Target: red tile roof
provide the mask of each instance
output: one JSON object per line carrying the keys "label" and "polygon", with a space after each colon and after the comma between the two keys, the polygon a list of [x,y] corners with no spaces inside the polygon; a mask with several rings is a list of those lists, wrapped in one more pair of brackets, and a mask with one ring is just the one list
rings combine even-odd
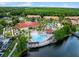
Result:
{"label": "red tile roof", "polygon": [[37,22],[20,22],[22,23],[18,23],[15,27],[19,29],[21,28],[30,27],[35,27],[39,25],[39,23]]}
{"label": "red tile roof", "polygon": [[46,29],[47,32],[50,33],[54,30],[51,29]]}

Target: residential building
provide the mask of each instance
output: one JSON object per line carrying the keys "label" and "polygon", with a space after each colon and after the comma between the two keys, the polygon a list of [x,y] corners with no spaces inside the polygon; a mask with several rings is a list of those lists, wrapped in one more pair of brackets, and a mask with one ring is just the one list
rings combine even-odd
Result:
{"label": "residential building", "polygon": [[69,16],[64,18],[70,20],[73,25],[78,25],[79,23],[79,16]]}
{"label": "residential building", "polygon": [[39,15],[28,15],[25,17],[30,18],[41,18],[41,16]]}
{"label": "residential building", "polygon": [[42,18],[46,19],[50,19],[59,20],[59,17],[57,16],[45,16]]}

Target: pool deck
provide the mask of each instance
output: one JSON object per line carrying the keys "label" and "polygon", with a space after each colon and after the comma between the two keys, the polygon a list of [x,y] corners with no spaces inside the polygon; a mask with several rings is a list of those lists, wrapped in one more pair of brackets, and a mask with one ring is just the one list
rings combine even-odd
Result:
{"label": "pool deck", "polygon": [[30,42],[32,41],[28,42],[27,47],[30,48],[35,48],[44,46],[55,42],[54,40],[54,36],[52,34],[48,34],[50,35],[47,35],[47,37],[45,41],[41,42]]}

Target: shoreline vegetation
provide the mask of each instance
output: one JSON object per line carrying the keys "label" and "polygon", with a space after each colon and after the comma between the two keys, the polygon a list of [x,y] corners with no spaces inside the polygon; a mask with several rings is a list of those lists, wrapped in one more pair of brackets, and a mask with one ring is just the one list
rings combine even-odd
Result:
{"label": "shoreline vegetation", "polygon": [[[44,31],[45,25],[46,27],[48,23],[54,23],[54,25],[56,21],[58,24],[58,22],[62,24],[64,26],[61,28],[57,28],[57,30],[51,34],[54,34],[54,36],[56,40],[56,41],[60,41],[64,40],[64,38],[69,36],[73,33],[71,32],[75,32],[78,31],[79,33],[79,24],[75,25],[72,24],[70,20],[71,19],[65,19],[65,17],[70,16],[79,16],[79,9],[77,8],[39,8],[31,7],[33,8],[29,7],[17,7],[19,8],[15,7],[0,7],[0,32],[1,36],[3,34],[3,30],[1,29],[4,29],[6,26],[7,28],[11,27],[16,29],[15,27],[17,23],[23,22],[27,21],[38,22],[42,25],[41,26],[33,28],[30,27],[29,30],[30,30],[34,29],[32,30]],[[30,32],[31,31],[28,31],[26,32],[18,29],[18,30],[20,34],[16,36],[12,36],[13,38],[12,43],[8,48],[8,49],[4,51],[3,57],[7,57],[9,55],[13,48],[16,42],[17,43],[19,44],[17,45],[16,48],[12,54],[11,57],[18,57],[22,55],[22,53],[29,50],[27,47],[27,44],[30,37],[31,39]],[[59,18],[59,20],[55,19],[50,19],[52,18],[48,19],[47,19],[42,18],[45,16],[58,16]],[[36,18],[33,17],[29,18],[27,16],[27,15],[40,15]],[[10,35],[10,36],[13,34],[9,33],[8,36]]]}
{"label": "shoreline vegetation", "polygon": [[69,36],[73,33],[71,32],[76,32],[76,27],[75,27],[72,25],[65,24],[67,25],[63,25],[65,26],[61,28],[56,30],[54,33],[56,35],[54,35],[56,40],[61,40],[65,37]]}

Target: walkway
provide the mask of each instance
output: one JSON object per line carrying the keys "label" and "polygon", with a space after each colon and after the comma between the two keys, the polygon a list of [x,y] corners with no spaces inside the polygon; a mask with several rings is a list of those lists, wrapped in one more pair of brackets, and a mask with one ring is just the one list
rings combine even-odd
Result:
{"label": "walkway", "polygon": [[75,37],[79,38],[79,32],[77,33],[72,33],[72,35],[77,36]]}
{"label": "walkway", "polygon": [[15,50],[18,43],[17,42],[14,46],[14,47],[8,56],[9,57],[12,55]]}
{"label": "walkway", "polygon": [[46,40],[46,41],[38,43],[35,43],[29,42],[27,45],[28,48],[32,48],[41,47],[47,45],[51,43],[54,43],[55,41],[53,36],[51,34]]}

